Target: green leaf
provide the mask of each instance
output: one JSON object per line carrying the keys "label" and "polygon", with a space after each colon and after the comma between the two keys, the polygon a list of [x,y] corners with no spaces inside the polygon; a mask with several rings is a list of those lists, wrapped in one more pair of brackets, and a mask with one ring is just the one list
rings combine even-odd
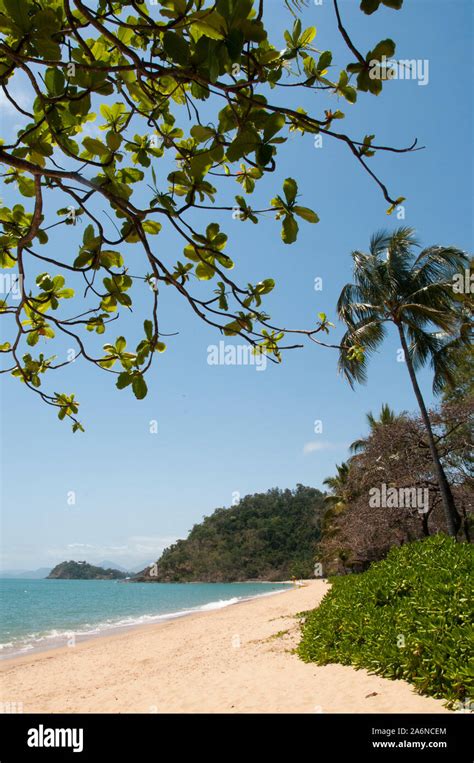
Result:
{"label": "green leaf", "polygon": [[143,179],[144,175],[143,171],[136,168],[131,167],[123,168],[116,173],[117,180],[122,184],[128,184],[138,182]]}
{"label": "green leaf", "polygon": [[365,14],[369,15],[377,11],[381,3],[381,2],[387,7],[397,10],[401,9],[403,4],[403,0],[361,0],[360,8]]}
{"label": "green leaf", "polygon": [[95,237],[94,228],[90,223],[85,229],[84,231],[83,238],[83,243],[86,244],[90,244],[94,241]]}
{"label": "green leaf", "polygon": [[45,83],[48,90],[53,96],[62,94],[64,92],[65,84],[65,79],[63,74],[61,70],[57,67],[48,69],[45,75]]}
{"label": "green leaf", "polygon": [[121,267],[123,264],[123,259],[120,253],[112,250],[101,250],[100,255],[100,265],[107,268],[116,267]]}
{"label": "green leaf", "polygon": [[357,99],[357,93],[354,87],[348,86],[342,90],[342,94],[349,103],[355,103]]}
{"label": "green leaf", "polygon": [[115,345],[116,350],[119,352],[123,352],[124,349],[125,351],[126,346],[126,342],[125,337],[121,336],[117,338]]}
{"label": "green leaf", "polygon": [[254,151],[260,143],[260,137],[255,131],[245,127],[243,130],[239,132],[229,147],[227,147],[226,152],[227,157],[230,162],[237,161],[245,155]]}
{"label": "green leaf", "polygon": [[185,40],[182,35],[176,33],[171,31],[165,31],[163,38],[163,45],[165,53],[171,60],[184,66],[188,63],[190,53],[190,49],[188,44]]}
{"label": "green leaf", "polygon": [[284,218],[282,225],[282,239],[285,244],[290,244],[295,242],[296,240],[298,232],[298,225],[296,221],[292,215],[287,214]]}
{"label": "green leaf", "polygon": [[274,289],[275,285],[275,281],[270,278],[269,279],[265,279],[256,285],[256,289],[259,294],[266,294],[270,292]]}
{"label": "green leaf", "polygon": [[28,5],[17,0],[3,0],[3,4],[7,13],[8,17],[11,17],[22,32],[27,32],[32,28],[32,23],[29,17],[28,12],[29,7]]}
{"label": "green leaf", "polygon": [[291,205],[295,201],[297,193],[297,184],[295,180],[291,178],[287,178],[284,182],[283,189],[288,205]]}
{"label": "green leaf", "polygon": [[85,250],[78,255],[75,260],[73,264],[74,268],[82,268],[91,265],[94,258],[94,254],[87,250]]}
{"label": "green leaf", "polygon": [[205,36],[213,40],[223,40],[225,36],[224,34],[226,25],[222,16],[216,11],[209,13],[209,10],[205,10],[194,14],[195,18],[189,26],[190,31],[193,37],[197,41],[201,36]]}
{"label": "green leaf", "polygon": [[11,256],[10,251],[6,248],[0,250],[0,267],[4,269],[8,269],[14,267],[16,264],[16,260]]}
{"label": "green leaf", "polygon": [[195,271],[197,276],[199,280],[209,280],[213,278],[215,274],[214,268],[206,263],[200,262],[196,267]]}
{"label": "green leaf", "polygon": [[65,299],[69,299],[73,297],[75,292],[72,288],[67,288],[65,289],[60,290],[62,291],[57,292],[57,297],[60,298]]}
{"label": "green leaf", "polygon": [[196,154],[190,161],[189,166],[191,175],[193,179],[199,181],[203,179],[207,172],[214,162],[210,152],[205,150]]}
{"label": "green leaf", "polygon": [[267,144],[262,144],[257,147],[256,153],[256,157],[257,161],[260,166],[265,166],[271,161],[274,151],[271,145]]}
{"label": "green leaf", "polygon": [[108,156],[110,150],[102,142],[94,138],[89,137],[85,137],[82,142],[83,146],[89,153],[93,155],[104,156]]}
{"label": "green leaf", "polygon": [[137,374],[133,376],[132,384],[132,388],[136,398],[139,399],[143,399],[147,394],[147,386],[145,380],[141,374]]}
{"label": "green leaf", "polygon": [[312,210],[308,208],[300,206],[293,206],[292,211],[297,215],[305,220],[310,223],[315,223],[319,222],[319,218],[317,214]]}
{"label": "green leaf", "polygon": [[122,140],[122,136],[118,133],[112,131],[108,131],[106,137],[107,145],[111,151],[116,151],[120,147]]}
{"label": "green leaf", "polygon": [[142,223],[142,225],[143,229],[148,233],[155,235],[159,233],[162,227],[161,224],[156,221],[151,220],[147,220]]}
{"label": "green leaf", "polygon": [[381,0],[361,0],[360,8],[365,14],[369,15],[375,12],[379,7]]}
{"label": "green leaf", "polygon": [[268,142],[275,134],[281,130],[285,123],[285,119],[284,115],[276,112],[269,117],[265,123],[264,129],[263,133],[265,142]]}
{"label": "green leaf", "polygon": [[35,184],[33,179],[26,177],[20,174],[17,179],[18,188],[21,194],[26,197],[31,197],[35,196]]}
{"label": "green leaf", "polygon": [[191,135],[199,142],[203,142],[214,136],[215,132],[212,128],[200,125],[194,125],[191,130]]}
{"label": "green leaf", "polygon": [[394,56],[396,47],[394,41],[391,39],[386,39],[379,42],[369,55],[369,60],[381,60],[385,56],[388,60]]}
{"label": "green leaf", "polygon": [[298,41],[298,46],[306,46],[310,44],[316,35],[316,27],[307,27],[301,35]]}
{"label": "green leaf", "polygon": [[118,389],[122,389],[128,386],[132,383],[132,378],[133,378],[131,374],[127,372],[123,372],[119,374],[117,378],[116,385]]}
{"label": "green leaf", "polygon": [[30,346],[34,346],[38,343],[39,339],[39,332],[37,331],[33,331],[29,333],[28,332],[27,340],[26,340],[28,345]]}
{"label": "green leaf", "polygon": [[[122,103],[119,102],[111,105],[103,104],[100,105],[100,112],[108,124],[114,127],[121,125],[125,121],[126,115],[126,106]],[[100,129],[106,129],[105,127]]]}
{"label": "green leaf", "polygon": [[153,336],[153,324],[151,320],[145,320],[144,322],[144,326],[145,334],[148,340],[151,340]]}
{"label": "green leaf", "polygon": [[320,56],[317,65],[317,71],[320,73],[325,70],[329,67],[332,61],[332,55],[331,51],[323,51]]}

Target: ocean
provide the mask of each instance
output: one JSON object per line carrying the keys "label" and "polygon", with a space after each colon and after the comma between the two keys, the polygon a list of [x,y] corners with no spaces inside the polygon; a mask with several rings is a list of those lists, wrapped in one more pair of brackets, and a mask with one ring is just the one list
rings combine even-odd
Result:
{"label": "ocean", "polygon": [[21,655],[62,645],[110,632],[181,616],[194,612],[221,608],[249,598],[276,593],[292,586],[279,583],[175,583],[125,583],[118,581],[90,580],[0,579],[0,659]]}

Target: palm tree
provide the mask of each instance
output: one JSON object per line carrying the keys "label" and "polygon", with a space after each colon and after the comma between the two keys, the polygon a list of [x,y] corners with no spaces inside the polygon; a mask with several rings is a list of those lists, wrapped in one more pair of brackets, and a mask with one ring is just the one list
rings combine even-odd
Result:
{"label": "palm tree", "polygon": [[470,262],[463,252],[453,247],[430,247],[416,254],[414,250],[417,245],[412,228],[401,227],[391,233],[382,230],[371,238],[369,253],[353,251],[354,269],[354,282],[344,286],[338,301],[338,314],[348,329],[341,343],[339,367],[351,384],[365,382],[367,356],[378,348],[385,336],[387,324],[393,324],[398,331],[409,375],[425,427],[442,500],[448,532],[455,537],[460,525],[460,520],[449,484],[438,454],[429,415],[416,376],[416,370],[429,362],[434,372],[433,390],[438,393],[451,380],[455,362],[451,349],[469,342],[469,317],[463,320],[459,304],[453,298],[453,276]]}
{"label": "palm tree", "polygon": [[345,494],[349,472],[349,465],[347,462],[343,462],[340,466],[336,464],[337,475],[324,479],[323,484],[330,488],[331,492],[329,495],[325,496],[324,501],[334,508],[341,508],[346,503],[346,496]]}
{"label": "palm tree", "polygon": [[[337,515],[345,509],[347,505],[349,497],[347,488],[350,466],[349,462],[344,462],[340,465],[336,464],[337,475],[323,479],[323,484],[330,488],[330,493],[324,497],[324,502],[328,507],[323,516],[321,527],[322,534],[326,537],[333,534],[334,530],[333,526],[333,522]],[[344,564],[344,560],[341,560]]]}
{"label": "palm tree", "polygon": [[[392,424],[401,419],[404,414],[396,414],[394,410],[389,407],[389,405],[384,403],[382,405],[380,413],[377,419],[372,412],[366,413],[366,419],[369,426],[370,434],[374,432],[379,426],[384,426]],[[357,454],[363,452],[366,446],[367,441],[366,437],[353,442],[350,446],[350,452]]]}

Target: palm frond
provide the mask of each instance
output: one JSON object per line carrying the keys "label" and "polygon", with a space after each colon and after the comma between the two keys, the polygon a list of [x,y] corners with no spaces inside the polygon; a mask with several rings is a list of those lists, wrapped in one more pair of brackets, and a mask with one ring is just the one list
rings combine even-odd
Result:
{"label": "palm frond", "polygon": [[405,325],[409,342],[409,352],[415,371],[423,367],[433,355],[441,350],[446,340],[441,336],[437,334],[427,332],[405,321]]}
{"label": "palm frond", "polygon": [[346,284],[341,292],[337,305],[338,315],[348,329],[341,343],[338,368],[353,387],[355,382],[364,383],[367,377],[367,356],[378,348],[385,335],[384,324],[389,321],[405,327],[409,344],[409,352],[415,368],[419,368],[431,361],[435,374],[434,384],[436,388],[450,375],[449,360],[444,351],[449,342],[459,337],[465,344],[472,338],[473,318],[471,303],[453,291],[454,276],[469,266],[469,259],[466,253],[452,246],[444,247],[434,246],[423,249],[418,255],[413,250],[419,246],[412,227],[400,227],[391,232],[380,230],[372,236],[368,253],[357,250],[352,252],[353,266],[353,283]]}
{"label": "palm frond", "polygon": [[433,393],[440,394],[447,385],[453,387],[455,383],[455,373],[457,366],[455,357],[448,349],[446,345],[431,355],[431,366],[433,370]]}
{"label": "palm frond", "polygon": [[294,9],[299,12],[304,8],[302,7],[307,7],[308,3],[307,0],[285,0],[285,4],[288,9],[292,14],[294,16],[296,16]]}
{"label": "palm frond", "polygon": [[362,438],[357,440],[356,440],[350,444],[349,449],[349,451],[355,455],[359,454],[365,450],[366,444],[366,440]]}
{"label": "palm frond", "polygon": [[370,316],[357,322],[351,329],[350,333],[351,345],[359,345],[363,347],[365,351],[370,353],[377,349],[385,337],[385,328],[384,321],[379,319],[375,316]]}
{"label": "palm frond", "polygon": [[406,291],[411,279],[413,255],[411,250],[414,245],[417,245],[413,229],[406,227],[402,227],[393,232],[388,243],[386,262],[386,280],[388,281],[390,291],[395,294],[402,294]]}
{"label": "palm frond", "polygon": [[369,245],[369,249],[371,256],[376,258],[382,256],[386,252],[390,238],[390,233],[386,230],[381,229],[371,236]]}
{"label": "palm frond", "polygon": [[455,329],[457,321],[454,315],[445,309],[440,309],[426,305],[422,305],[413,303],[409,303],[401,306],[399,309],[399,315],[405,320],[416,318],[417,327],[420,328],[431,323],[442,331],[450,333]]}
{"label": "palm frond", "polygon": [[[385,329],[383,321],[379,321],[376,316],[361,320],[348,330],[342,338],[338,362],[338,369],[350,384],[353,388],[354,382],[365,383],[367,376],[366,370],[367,362],[367,358],[370,353],[376,350],[383,341],[385,334]],[[353,347],[359,347],[363,348],[363,358],[354,357],[353,352]]]}
{"label": "palm frond", "polygon": [[435,278],[440,280],[444,277],[450,277],[461,269],[469,265],[469,257],[467,253],[455,247],[449,247],[434,246],[423,249],[413,263],[414,272],[429,273],[431,279]]}

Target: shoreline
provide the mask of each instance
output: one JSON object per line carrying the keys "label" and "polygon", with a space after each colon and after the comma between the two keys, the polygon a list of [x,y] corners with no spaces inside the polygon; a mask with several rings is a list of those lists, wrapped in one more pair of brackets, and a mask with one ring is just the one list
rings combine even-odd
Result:
{"label": "shoreline", "polygon": [[72,647],[65,646],[3,661],[0,667],[1,702],[21,704],[23,712],[54,713],[179,713],[268,713],[272,712],[319,713],[448,713],[442,701],[419,695],[404,681],[392,681],[351,667],[335,664],[322,666],[304,663],[293,652],[299,640],[299,621],[296,615],[318,605],[329,588],[328,583],[313,579],[302,586],[260,596],[218,609],[195,612],[187,616],[152,624],[137,626],[126,632],[83,641]]}
{"label": "shoreline", "polygon": [[[187,617],[204,612],[210,612],[250,601],[254,599],[276,595],[292,589],[284,588],[279,590],[255,594],[235,599],[221,600],[214,600],[196,607],[162,614],[142,614],[136,619],[144,621],[126,623],[121,620],[107,625],[101,622],[91,626],[91,630],[85,631],[66,630],[54,636],[47,635],[39,637],[41,644],[35,645],[28,644],[20,649],[21,640],[18,641],[18,646],[13,643],[10,647],[4,647],[4,651],[0,651],[0,665],[19,659],[67,647],[70,640],[74,639],[76,644],[83,643],[93,639],[100,639],[134,631],[140,628],[146,628],[166,622]],[[292,585],[292,581],[257,581],[263,585]],[[306,581],[302,581],[299,586],[304,585]],[[240,582],[258,582],[256,581],[237,581]],[[198,584],[194,582],[189,584]]]}

